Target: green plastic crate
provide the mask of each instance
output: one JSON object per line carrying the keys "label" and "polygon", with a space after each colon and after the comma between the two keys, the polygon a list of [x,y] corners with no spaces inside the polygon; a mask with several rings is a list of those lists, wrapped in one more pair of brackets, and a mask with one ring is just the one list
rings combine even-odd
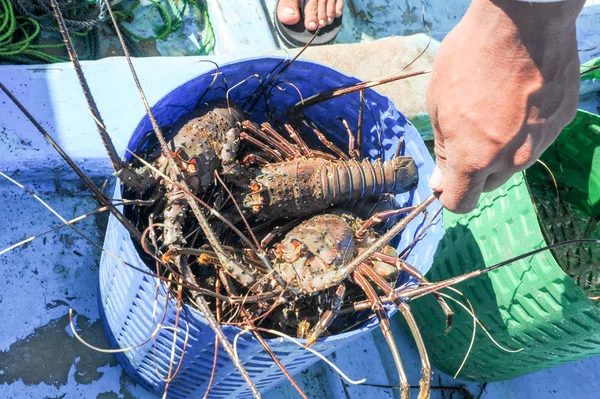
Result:
{"label": "green plastic crate", "polygon": [[[516,353],[508,353],[496,347],[479,327],[469,358],[458,377],[475,381],[495,381],[508,379],[580,359],[600,354],[600,310],[556,262],[565,253],[545,251],[498,270],[455,286],[471,301],[480,321],[501,345],[510,349],[523,349]],[[550,174],[539,165],[516,175],[500,188],[483,196],[475,212],[462,216],[444,212],[445,235],[439,245],[428,279],[438,281],[486,267],[545,245],[550,242],[548,220],[556,221],[555,215],[541,212],[540,219],[546,227],[541,228],[528,182],[539,193],[544,191],[544,179]],[[559,182],[561,193],[570,193],[565,200],[571,208],[598,221],[600,217],[600,117],[580,110],[575,119],[561,134],[556,143],[545,152],[542,159],[551,169]],[[433,297],[426,296],[411,303],[422,332],[432,363],[441,370],[452,375],[459,369],[470,343],[473,329],[473,319],[458,305],[449,303],[456,313],[453,330],[445,336],[443,314]],[[587,266],[599,267],[597,246],[586,248],[594,259]],[[597,230],[592,229],[587,238],[600,238]],[[548,184],[546,193],[555,194],[554,186]]]}

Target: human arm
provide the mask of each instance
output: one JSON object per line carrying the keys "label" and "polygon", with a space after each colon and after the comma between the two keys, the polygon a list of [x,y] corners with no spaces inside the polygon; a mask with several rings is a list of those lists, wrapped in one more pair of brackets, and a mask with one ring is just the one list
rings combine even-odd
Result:
{"label": "human arm", "polygon": [[510,0],[474,0],[465,16],[443,41],[434,62],[433,71],[427,95],[428,107],[435,135],[436,168],[430,181],[431,188],[439,192],[442,205],[453,212],[466,213],[475,208],[481,193],[497,188],[517,172],[529,167],[554,140],[563,128],[574,117],[578,103],[579,81],[579,66],[575,30],[575,22],[585,0],[572,0],[544,3]]}

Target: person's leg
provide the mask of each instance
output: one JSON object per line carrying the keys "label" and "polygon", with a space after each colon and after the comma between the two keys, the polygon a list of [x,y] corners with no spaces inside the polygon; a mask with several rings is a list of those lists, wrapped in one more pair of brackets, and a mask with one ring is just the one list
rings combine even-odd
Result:
{"label": "person's leg", "polygon": [[[309,30],[316,30],[318,26],[324,27],[333,23],[334,19],[342,15],[344,0],[308,0],[304,9],[304,25]],[[299,2],[304,0],[280,0],[277,9],[277,17],[283,24],[290,25],[294,25],[300,20],[301,16],[299,10]]]}

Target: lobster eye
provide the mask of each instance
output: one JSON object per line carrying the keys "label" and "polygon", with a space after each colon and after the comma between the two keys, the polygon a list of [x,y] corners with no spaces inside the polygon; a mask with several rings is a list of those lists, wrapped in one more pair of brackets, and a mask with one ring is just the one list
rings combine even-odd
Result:
{"label": "lobster eye", "polygon": [[291,243],[295,251],[299,252],[300,253],[306,253],[308,250],[308,246],[302,242],[296,239],[291,239],[290,243]]}

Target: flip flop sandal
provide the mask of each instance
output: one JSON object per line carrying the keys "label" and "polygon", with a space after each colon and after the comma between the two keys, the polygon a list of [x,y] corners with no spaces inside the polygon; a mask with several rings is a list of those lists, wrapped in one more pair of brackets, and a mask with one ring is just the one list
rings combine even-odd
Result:
{"label": "flip flop sandal", "polygon": [[[303,47],[310,41],[314,34],[314,31],[309,31],[304,25],[303,13],[305,5],[310,0],[303,0],[299,5],[301,17],[300,21],[294,25],[286,25],[279,21],[277,15],[277,11],[275,11],[275,24],[278,34],[285,44],[291,47]],[[322,27],[315,39],[310,45],[320,45],[332,43],[341,28],[342,20],[342,16],[335,18],[332,24]]]}

